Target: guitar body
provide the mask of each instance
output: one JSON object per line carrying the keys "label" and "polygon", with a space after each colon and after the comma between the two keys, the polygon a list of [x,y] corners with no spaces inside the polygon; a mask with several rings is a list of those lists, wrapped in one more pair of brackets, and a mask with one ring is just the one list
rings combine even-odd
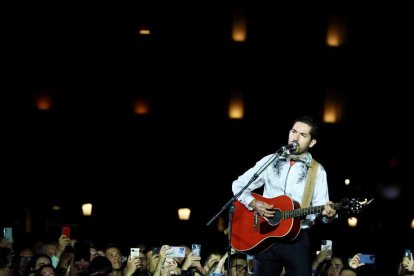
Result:
{"label": "guitar body", "polygon": [[235,208],[232,221],[231,238],[231,244],[234,249],[245,253],[251,255],[257,254],[264,251],[273,244],[281,240],[294,240],[298,235],[301,228],[301,219],[297,218],[289,218],[281,219],[279,215],[283,212],[300,208],[300,204],[292,200],[289,196],[283,195],[273,198],[266,198],[253,192],[252,195],[257,200],[272,204],[276,210],[275,218],[270,223],[259,215],[256,215],[257,225],[255,230],[255,213],[253,210],[249,211],[243,204],[238,201],[235,201]]}

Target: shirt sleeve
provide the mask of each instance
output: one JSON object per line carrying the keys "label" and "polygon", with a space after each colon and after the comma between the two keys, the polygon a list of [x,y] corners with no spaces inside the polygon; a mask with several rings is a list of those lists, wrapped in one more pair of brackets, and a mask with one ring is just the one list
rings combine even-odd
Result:
{"label": "shirt sleeve", "polygon": [[[271,161],[273,155],[269,155],[260,160],[256,164],[241,175],[235,180],[233,181],[232,185],[232,189],[234,196],[247,185],[252,179],[258,171],[262,166]],[[251,194],[252,191],[264,185],[264,181],[260,174],[243,192],[238,199],[238,200],[250,210],[252,209],[248,204],[255,198]]]}

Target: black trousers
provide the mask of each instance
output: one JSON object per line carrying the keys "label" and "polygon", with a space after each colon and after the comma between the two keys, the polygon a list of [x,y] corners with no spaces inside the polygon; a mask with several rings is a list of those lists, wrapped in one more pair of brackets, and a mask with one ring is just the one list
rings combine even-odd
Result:
{"label": "black trousers", "polygon": [[288,276],[311,276],[311,269],[312,257],[308,230],[301,230],[298,236],[293,241],[287,242],[277,242],[270,247],[265,251],[254,256],[254,276],[279,276],[284,267]]}

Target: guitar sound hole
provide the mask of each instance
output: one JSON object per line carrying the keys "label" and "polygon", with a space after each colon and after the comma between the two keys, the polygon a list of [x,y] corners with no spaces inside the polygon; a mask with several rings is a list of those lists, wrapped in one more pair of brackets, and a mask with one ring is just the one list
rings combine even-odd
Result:
{"label": "guitar sound hole", "polygon": [[269,222],[268,223],[273,226],[275,226],[279,224],[282,218],[282,212],[278,209],[273,209],[275,212],[274,216],[270,218],[268,218]]}

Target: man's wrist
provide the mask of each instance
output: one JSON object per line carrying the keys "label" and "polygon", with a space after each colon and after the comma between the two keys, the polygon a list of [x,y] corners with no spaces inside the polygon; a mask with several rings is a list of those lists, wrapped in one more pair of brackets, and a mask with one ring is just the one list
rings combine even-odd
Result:
{"label": "man's wrist", "polygon": [[249,203],[249,207],[252,207],[250,208],[255,209],[256,203],[256,199],[254,199]]}

